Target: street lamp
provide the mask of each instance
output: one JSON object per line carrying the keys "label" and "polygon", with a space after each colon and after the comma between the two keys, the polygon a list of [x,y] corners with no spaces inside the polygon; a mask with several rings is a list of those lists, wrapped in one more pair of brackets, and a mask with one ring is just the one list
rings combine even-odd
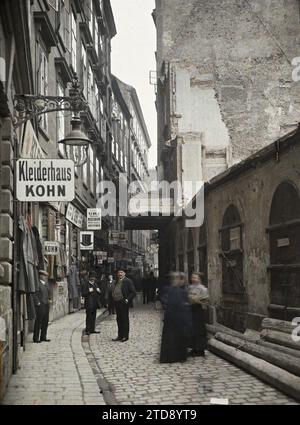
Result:
{"label": "street lamp", "polygon": [[88,158],[88,150],[89,146],[92,142],[81,130],[81,120],[77,113],[74,113],[71,121],[71,125],[72,129],[68,135],[63,139],[57,142],[58,144],[62,144],[63,146],[64,155],[69,159],[73,161],[77,167],[85,164]]}
{"label": "street lamp", "polygon": [[14,118],[14,126],[16,130],[23,124],[32,119],[50,112],[67,111],[72,111],[73,115],[71,121],[71,132],[62,140],[57,143],[64,145],[64,154],[66,158],[73,160],[77,167],[86,163],[88,158],[88,151],[89,145],[93,143],[81,130],[81,124],[80,112],[88,111],[88,102],[84,99],[77,75],[72,79],[72,85],[68,96],[19,95],[16,95],[14,99],[15,105],[15,109],[20,114]]}

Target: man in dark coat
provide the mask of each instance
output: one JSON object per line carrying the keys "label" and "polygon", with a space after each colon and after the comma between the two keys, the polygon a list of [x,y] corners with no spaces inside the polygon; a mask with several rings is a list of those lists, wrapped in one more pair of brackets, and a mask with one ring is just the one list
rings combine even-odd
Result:
{"label": "man in dark coat", "polygon": [[39,285],[37,290],[34,295],[34,302],[36,313],[36,317],[34,325],[33,341],[34,343],[47,342],[51,342],[47,337],[47,333],[49,318],[49,295],[48,274],[45,270],[39,270]]}
{"label": "man in dark coat", "polygon": [[91,272],[89,278],[90,279],[84,279],[82,283],[82,295],[85,299],[86,319],[86,335],[89,335],[93,333],[100,333],[95,330],[97,309],[99,308],[99,304],[100,300],[99,301],[100,290],[96,283],[97,277],[96,272]]}
{"label": "man in dark coat", "polygon": [[129,337],[129,306],[131,302],[132,302],[136,295],[136,291],[133,282],[127,278],[123,270],[119,270],[117,273],[117,279],[114,285],[112,294],[115,304],[115,308],[117,317],[118,333],[118,337],[112,341],[119,341],[123,342],[128,341]]}
{"label": "man in dark coat", "polygon": [[172,278],[172,283],[168,291],[168,295],[166,303],[166,310],[165,310],[161,344],[160,363],[186,362],[187,358],[187,351],[188,341],[191,330],[191,324],[190,309],[188,301],[188,296],[181,273],[173,273]]}

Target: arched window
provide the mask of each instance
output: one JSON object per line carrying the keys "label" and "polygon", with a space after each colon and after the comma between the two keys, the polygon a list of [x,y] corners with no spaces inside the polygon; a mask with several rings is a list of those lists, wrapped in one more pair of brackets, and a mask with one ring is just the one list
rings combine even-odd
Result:
{"label": "arched window", "polygon": [[270,246],[270,262],[271,292],[271,304],[269,308],[272,317],[287,320],[291,320],[297,312],[295,309],[300,307],[300,199],[298,191],[294,184],[290,182],[284,182],[279,185],[274,194],[271,207],[270,216],[269,238]]}
{"label": "arched window", "polygon": [[189,229],[188,235],[187,246],[187,250],[188,268],[188,276],[190,279],[191,274],[194,270],[194,240],[193,233],[191,229]]}
{"label": "arched window", "polygon": [[240,215],[237,209],[234,205],[230,205],[227,209],[224,215],[222,229],[220,230],[221,236],[221,246],[222,268],[222,288],[223,294],[227,294],[237,296],[241,296],[246,292],[243,283],[243,262],[242,239],[242,225]]}

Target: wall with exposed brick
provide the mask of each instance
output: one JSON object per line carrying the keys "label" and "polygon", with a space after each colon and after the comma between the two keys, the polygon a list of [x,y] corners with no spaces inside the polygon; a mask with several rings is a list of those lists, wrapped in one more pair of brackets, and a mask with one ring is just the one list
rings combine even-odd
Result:
{"label": "wall with exposed brick", "polygon": [[[300,107],[299,102],[300,84],[292,80],[293,58],[300,55],[299,0],[215,0],[211,2],[204,0],[156,0],[156,11],[158,66],[159,72],[163,61],[168,61],[179,81],[182,73],[188,73],[192,88],[193,82],[198,81],[197,106],[191,97],[189,86],[182,92],[178,83],[174,90],[175,101],[171,101],[178,115],[172,121],[174,133],[180,131],[184,127],[187,132],[186,117],[190,117],[190,111],[194,106],[193,117],[190,129],[199,131],[199,122],[202,131],[205,145],[212,148],[216,145],[226,146],[228,136],[231,143],[233,162],[245,157],[290,130],[299,120]],[[159,140],[161,140],[162,127],[159,123]],[[197,112],[198,104],[203,108]],[[207,178],[213,174],[209,170]],[[206,122],[201,125],[201,118]],[[209,74],[210,88],[207,80]]]}

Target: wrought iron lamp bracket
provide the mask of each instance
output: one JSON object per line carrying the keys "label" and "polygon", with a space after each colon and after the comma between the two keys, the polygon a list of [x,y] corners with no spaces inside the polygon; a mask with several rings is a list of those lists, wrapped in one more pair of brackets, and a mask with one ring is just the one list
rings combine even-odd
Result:
{"label": "wrought iron lamp bracket", "polygon": [[27,121],[39,116],[52,112],[65,111],[72,111],[76,114],[87,111],[89,108],[88,102],[84,99],[79,81],[77,76],[75,76],[69,91],[69,96],[55,96],[33,95],[28,95],[24,94],[20,95],[15,95],[14,100],[14,110],[19,114],[12,118],[15,130]]}
{"label": "wrought iron lamp bracket", "polygon": [[65,111],[73,111],[79,113],[88,110],[88,103],[81,96],[71,97],[40,96],[28,95],[16,95],[14,99],[15,105],[14,104],[15,109],[18,113],[18,116],[15,116],[13,122],[15,128],[18,128],[27,121],[39,116],[52,112]]}

